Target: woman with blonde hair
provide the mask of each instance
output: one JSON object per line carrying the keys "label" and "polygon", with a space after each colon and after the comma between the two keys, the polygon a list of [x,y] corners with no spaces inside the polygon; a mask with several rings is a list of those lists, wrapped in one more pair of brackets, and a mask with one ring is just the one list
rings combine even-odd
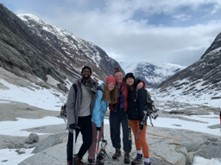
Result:
{"label": "woman with blonde hair", "polygon": [[[92,114],[92,142],[91,146],[89,150],[88,156],[88,160],[89,164],[95,164],[95,154],[97,139],[98,141],[100,141],[101,137],[103,137],[104,117],[106,112],[109,105],[110,104],[116,104],[118,92],[116,86],[116,80],[114,76],[111,75],[107,77],[105,83],[101,84],[98,88],[97,92],[96,99],[94,107]],[[99,137],[98,139],[96,138],[97,136],[97,132],[99,132]]]}

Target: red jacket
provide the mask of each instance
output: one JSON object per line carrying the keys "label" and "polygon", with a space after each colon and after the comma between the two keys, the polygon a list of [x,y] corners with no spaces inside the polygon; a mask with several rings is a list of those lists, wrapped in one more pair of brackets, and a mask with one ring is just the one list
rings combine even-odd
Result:
{"label": "red jacket", "polygon": [[[122,93],[124,100],[124,111],[126,112],[128,108],[127,98],[128,96],[128,89],[126,83],[125,84],[124,80],[120,86],[120,89]],[[110,104],[110,106],[109,106],[111,111],[115,111],[116,109],[115,110],[116,104]],[[117,104],[119,104],[118,102]]]}

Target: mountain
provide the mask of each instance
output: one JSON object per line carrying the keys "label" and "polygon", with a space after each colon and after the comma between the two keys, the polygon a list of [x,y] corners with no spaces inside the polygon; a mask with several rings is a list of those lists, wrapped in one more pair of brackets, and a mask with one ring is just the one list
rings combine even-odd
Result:
{"label": "mountain", "polygon": [[[118,63],[107,55],[104,50],[92,43],[77,37],[70,33],[64,30],[48,24],[34,16],[28,15],[23,15],[17,16],[1,4],[0,5],[0,50],[1,48],[0,57],[0,67],[15,74],[16,75],[32,81],[37,81],[39,78],[45,82],[49,81],[49,78],[54,80],[61,89],[62,84],[66,84],[67,80],[72,81],[80,76],[80,70],[85,65],[92,67],[94,74],[93,76],[97,79],[104,79],[106,75],[113,73],[115,67],[120,67]],[[48,84],[44,84],[45,87]]]}
{"label": "mountain", "polygon": [[160,93],[164,93],[165,95],[169,95],[174,98],[176,98],[178,93],[181,96],[194,96],[194,98],[199,100],[201,99],[205,99],[209,98],[209,101],[219,101],[221,97],[221,41],[221,32],[215,39],[211,45],[205,52],[198,61],[197,61],[180,72],[177,73],[162,83],[161,83],[159,87]]}
{"label": "mountain", "polygon": [[134,73],[135,77],[139,77],[145,79],[148,85],[148,87],[151,87],[156,88],[160,83],[176,73],[183,69],[184,69],[184,67],[179,65],[173,64],[160,64],[162,65],[153,64],[146,62],[129,63],[120,62],[121,67],[124,69],[125,73],[132,72]]}

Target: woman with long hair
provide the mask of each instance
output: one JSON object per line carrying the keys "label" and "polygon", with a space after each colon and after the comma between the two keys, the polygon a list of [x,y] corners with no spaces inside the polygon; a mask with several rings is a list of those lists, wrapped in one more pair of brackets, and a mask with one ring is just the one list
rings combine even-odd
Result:
{"label": "woman with long hair", "polygon": [[[94,164],[95,162],[95,153],[97,140],[98,140],[99,142],[102,136],[103,137],[104,117],[106,112],[109,105],[110,104],[116,104],[117,100],[117,95],[116,80],[114,76],[111,75],[107,77],[105,83],[101,84],[98,88],[97,92],[96,99],[94,107],[92,114],[92,144],[89,150],[88,156],[88,160],[89,164]],[[97,139],[96,136],[97,138],[97,133],[99,130],[99,138]]]}

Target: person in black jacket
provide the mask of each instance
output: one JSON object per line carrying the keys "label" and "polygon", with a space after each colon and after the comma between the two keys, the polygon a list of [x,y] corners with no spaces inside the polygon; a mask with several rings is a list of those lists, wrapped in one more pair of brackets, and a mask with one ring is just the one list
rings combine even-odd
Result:
{"label": "person in black jacket", "polygon": [[146,118],[145,112],[147,112],[147,92],[145,88],[145,84],[142,88],[138,89],[137,88],[138,80],[135,80],[133,73],[127,73],[125,77],[126,81],[126,83],[128,86],[128,98],[127,96],[128,105],[127,116],[128,114],[129,123],[135,138],[135,143],[137,152],[137,156],[135,158],[132,162],[132,164],[139,164],[143,162],[143,154],[144,156],[144,165],[149,165],[151,164],[149,156],[149,145],[147,144],[146,137],[146,131],[147,127]]}

